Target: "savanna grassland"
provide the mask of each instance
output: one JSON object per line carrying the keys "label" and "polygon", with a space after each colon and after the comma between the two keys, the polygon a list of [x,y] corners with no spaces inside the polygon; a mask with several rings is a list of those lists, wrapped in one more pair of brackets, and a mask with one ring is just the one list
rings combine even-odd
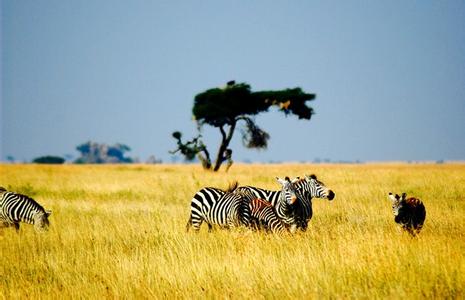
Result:
{"label": "savanna grassland", "polygon": [[[236,165],[227,173],[204,172],[199,166],[175,165],[113,165],[109,166],[81,165],[46,166],[34,165],[0,165],[0,185],[14,191],[30,195],[46,208],[52,210],[50,230],[44,234],[36,233],[31,225],[23,224],[18,234],[11,228],[0,230],[0,298],[121,298],[350,298],[365,299],[388,298],[465,298],[465,164],[421,165],[393,164],[342,165]],[[274,176],[300,176],[313,173],[337,194],[333,201],[313,199],[314,215],[306,232],[282,236],[253,232],[244,229],[207,231],[204,224],[200,233],[186,232],[190,201],[195,192],[205,186],[227,187],[232,181],[272,189],[279,189]],[[387,192],[406,192],[423,200],[427,210],[426,223],[418,238],[413,238],[401,232],[394,223]]]}

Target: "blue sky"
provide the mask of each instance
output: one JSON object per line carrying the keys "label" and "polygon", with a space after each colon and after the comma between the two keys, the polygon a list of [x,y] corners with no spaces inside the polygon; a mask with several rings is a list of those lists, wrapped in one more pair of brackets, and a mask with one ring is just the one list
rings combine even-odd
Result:
{"label": "blue sky", "polygon": [[[19,160],[28,160],[41,155],[78,155],[75,146],[90,140],[109,144],[124,143],[133,149],[128,155],[138,157],[143,161],[152,154],[166,162],[172,161],[168,151],[176,148],[171,132],[181,130],[187,139],[197,132],[191,113],[194,95],[212,87],[222,86],[229,80],[249,83],[253,90],[280,89],[298,86],[318,96],[310,104],[316,112],[311,121],[304,121],[272,111],[257,117],[257,124],[271,135],[268,149],[264,151],[248,150],[242,146],[239,131],[234,137],[232,147],[235,161],[311,161],[316,159],[376,161],[407,160],[465,160],[465,1],[93,1],[1,1],[1,160],[10,155]],[[205,128],[204,137],[211,152],[216,152],[219,135],[214,129]]]}

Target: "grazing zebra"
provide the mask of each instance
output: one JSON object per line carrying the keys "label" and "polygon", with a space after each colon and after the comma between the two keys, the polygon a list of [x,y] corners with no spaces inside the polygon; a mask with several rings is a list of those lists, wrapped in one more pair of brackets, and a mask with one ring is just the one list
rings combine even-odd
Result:
{"label": "grazing zebra", "polygon": [[257,198],[250,201],[250,208],[252,224],[251,225],[257,229],[260,229],[263,225],[265,229],[278,234],[282,233],[286,230],[284,224],[277,214],[274,208],[271,203],[266,201],[262,199]]}
{"label": "grazing zebra", "polygon": [[19,228],[19,223],[22,222],[30,224],[33,224],[36,231],[44,231],[48,230],[49,224],[48,218],[51,213],[51,211],[45,209],[34,200],[27,196],[13,192],[9,192],[4,188],[0,186],[0,227],[8,227],[12,224],[18,232]]}
{"label": "grazing zebra", "polygon": [[235,192],[244,194],[249,201],[258,198],[265,200],[271,203],[275,209],[278,216],[284,223],[288,227],[291,232],[295,232],[297,227],[300,222],[295,210],[296,208],[297,196],[295,188],[291,180],[286,176],[284,180],[280,178],[276,177],[277,181],[282,185],[282,189],[278,191],[270,191],[250,186],[238,187]]}
{"label": "grazing zebra", "polygon": [[404,193],[400,196],[396,194],[389,193],[388,197],[392,200],[392,210],[395,218],[394,219],[396,223],[400,224],[402,228],[408,232],[413,236],[417,235],[421,230],[425,221],[426,213],[425,207],[421,200],[413,197],[406,198],[406,193]]}
{"label": "grazing zebra", "polygon": [[[288,225],[292,224],[295,228],[291,227],[292,232],[299,228],[304,231],[307,229],[308,223],[312,217],[313,213],[312,208],[312,198],[324,198],[331,200],[335,198],[335,193],[329,189],[320,181],[319,181],[315,175],[305,175],[304,179],[297,178],[292,181],[296,191],[298,199],[294,205],[292,210],[290,210],[291,215],[287,217],[278,212],[278,216],[283,219],[290,217],[290,220],[284,222]],[[277,209],[281,191],[272,191],[250,186],[238,187],[236,191],[251,194],[253,195],[248,198],[260,198],[269,202]]]}
{"label": "grazing zebra", "polygon": [[232,192],[237,188],[237,181],[225,191],[220,189],[209,187],[203,188],[195,194],[191,201],[191,212],[190,217],[186,226],[188,232],[191,226],[195,231],[199,231],[204,220],[208,225],[209,231],[211,231],[213,225],[219,225],[220,227],[227,228],[243,225],[248,227],[250,220],[250,211],[247,199],[246,199],[242,193],[236,193]]}

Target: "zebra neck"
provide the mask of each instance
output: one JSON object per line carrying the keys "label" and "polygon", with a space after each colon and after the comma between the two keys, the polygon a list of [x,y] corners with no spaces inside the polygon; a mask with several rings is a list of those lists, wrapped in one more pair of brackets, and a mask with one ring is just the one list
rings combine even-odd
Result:
{"label": "zebra neck", "polygon": [[19,221],[33,225],[34,225],[34,216],[39,213],[42,212],[38,209],[32,209],[27,213],[23,215],[20,216],[20,220]]}

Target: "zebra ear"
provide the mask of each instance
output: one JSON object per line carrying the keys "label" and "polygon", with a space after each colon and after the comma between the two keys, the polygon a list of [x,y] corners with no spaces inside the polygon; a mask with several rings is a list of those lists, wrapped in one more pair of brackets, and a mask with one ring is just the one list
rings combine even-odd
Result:
{"label": "zebra ear", "polygon": [[316,181],[317,178],[315,174],[310,174],[312,175],[305,175],[305,176],[308,180],[313,179],[315,179]]}
{"label": "zebra ear", "polygon": [[401,199],[404,200],[406,199],[406,193],[404,193],[406,192],[402,193],[402,195]]}
{"label": "zebra ear", "polygon": [[390,192],[388,196],[389,198],[392,202],[393,202],[397,201],[396,197],[391,193]]}
{"label": "zebra ear", "polygon": [[51,215],[52,211],[50,210],[45,210],[45,213],[47,217]]}
{"label": "zebra ear", "polygon": [[277,180],[282,186],[285,182],[286,181],[278,177],[276,177]]}

